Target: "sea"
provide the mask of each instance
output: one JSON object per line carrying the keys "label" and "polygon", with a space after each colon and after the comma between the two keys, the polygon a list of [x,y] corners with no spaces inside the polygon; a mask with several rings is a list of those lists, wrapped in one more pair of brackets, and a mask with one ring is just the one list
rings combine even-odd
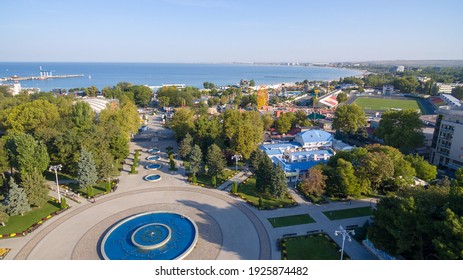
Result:
{"label": "sea", "polygon": [[100,90],[108,86],[113,86],[120,82],[129,82],[137,85],[160,86],[167,84],[184,84],[202,89],[204,81],[211,82],[218,86],[238,85],[241,79],[255,81],[256,85],[264,85],[299,82],[304,80],[319,81],[336,80],[342,77],[361,75],[361,72],[349,69],[340,68],[305,66],[274,65],[238,64],[191,64],[169,63],[106,63],[24,62],[0,62],[0,77],[10,77],[15,75],[20,77],[33,76],[40,76],[40,69],[50,72],[54,75],[63,75],[82,74],[82,77],[73,78],[37,80],[27,80],[19,82],[23,88],[38,88],[42,91],[49,91],[55,89],[65,89],[95,86]]}

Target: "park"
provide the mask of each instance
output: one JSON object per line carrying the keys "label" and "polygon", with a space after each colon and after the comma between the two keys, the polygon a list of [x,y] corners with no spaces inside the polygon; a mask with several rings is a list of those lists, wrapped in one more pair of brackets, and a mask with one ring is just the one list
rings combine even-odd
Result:
{"label": "park", "polygon": [[[8,237],[0,239],[0,247],[10,249],[5,259],[76,259],[92,260],[109,258],[100,245],[109,230],[129,217],[154,212],[171,212],[187,217],[197,228],[197,238],[192,249],[186,249],[188,253],[181,257],[185,259],[220,259],[224,260],[243,259],[339,259],[340,255],[336,252],[341,248],[342,238],[334,234],[340,225],[344,226],[355,225],[360,227],[370,219],[370,211],[353,211],[348,209],[365,208],[371,209],[372,201],[363,199],[350,202],[334,202],[317,206],[307,201],[294,189],[289,189],[289,196],[280,201],[274,202],[268,197],[264,202],[267,207],[259,209],[257,199],[253,197],[255,181],[248,170],[229,171],[216,188],[204,187],[199,184],[193,184],[187,180],[185,167],[180,159],[174,158],[175,169],[169,168],[171,159],[167,151],[172,147],[176,150],[177,145],[170,130],[162,126],[162,119],[156,115],[149,121],[147,130],[141,133],[157,135],[155,142],[130,142],[130,154],[119,175],[117,191],[105,192],[102,187],[101,194],[93,201],[80,198],[79,202],[68,200],[69,208],[61,214],[45,219],[37,229],[21,237]],[[166,232],[175,231],[174,227],[163,222],[146,222],[145,227],[137,227],[141,232],[164,232],[161,241],[152,240],[155,247],[157,242],[167,242],[175,239]],[[356,240],[345,243],[345,258],[356,259],[376,259],[371,253]],[[348,211],[340,220],[332,220],[327,217],[326,211]],[[232,182],[238,183],[238,195],[230,196]],[[148,180],[150,175],[162,176],[162,180]],[[132,164],[137,157],[136,173],[132,173]],[[301,251],[319,252],[314,255],[301,254]],[[320,237],[327,242],[316,242],[315,248],[313,241]],[[50,211],[57,211],[59,207],[50,204]],[[52,196],[57,197],[57,192],[51,192]],[[156,153],[152,153],[155,146]]]}

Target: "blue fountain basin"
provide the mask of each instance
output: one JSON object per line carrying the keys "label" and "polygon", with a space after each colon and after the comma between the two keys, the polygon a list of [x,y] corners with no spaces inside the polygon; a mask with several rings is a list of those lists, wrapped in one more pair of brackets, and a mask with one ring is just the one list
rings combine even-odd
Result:
{"label": "blue fountain basin", "polygon": [[149,170],[157,170],[161,168],[163,166],[160,164],[150,164],[145,167],[145,168]]}
{"label": "blue fountain basin", "polygon": [[144,180],[148,181],[153,182],[161,180],[161,176],[157,174],[150,174],[152,175],[148,175],[144,177]]}
{"label": "blue fountain basin", "polygon": [[104,259],[117,260],[164,260],[181,259],[191,252],[197,242],[198,234],[198,230],[196,224],[189,218],[179,214],[171,212],[150,212],[138,214],[125,219],[117,224],[105,235],[100,247],[101,253]]}
{"label": "blue fountain basin", "polygon": [[148,156],[146,159],[146,160],[154,162],[155,161],[159,160],[160,158],[160,156],[156,155],[151,155],[153,156]]}
{"label": "blue fountain basin", "polygon": [[150,150],[149,148],[147,152],[153,154],[158,153],[161,151],[159,149],[155,148],[151,148]]}

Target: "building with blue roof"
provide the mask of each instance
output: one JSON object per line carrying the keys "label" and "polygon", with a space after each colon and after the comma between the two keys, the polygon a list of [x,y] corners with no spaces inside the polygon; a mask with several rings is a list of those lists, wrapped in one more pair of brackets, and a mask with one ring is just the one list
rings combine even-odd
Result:
{"label": "building with blue roof", "polygon": [[258,147],[267,154],[275,165],[277,164],[282,167],[289,181],[292,182],[300,180],[304,178],[310,168],[320,163],[326,163],[334,153],[332,150],[333,140],[334,140],[331,134],[322,130],[309,130],[298,133],[295,138],[295,142],[283,142],[272,144],[265,144]]}

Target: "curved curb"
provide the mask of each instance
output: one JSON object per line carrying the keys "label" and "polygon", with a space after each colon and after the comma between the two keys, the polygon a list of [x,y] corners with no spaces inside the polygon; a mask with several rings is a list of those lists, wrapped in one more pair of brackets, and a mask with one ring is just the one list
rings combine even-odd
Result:
{"label": "curved curb", "polygon": [[[221,194],[201,189],[193,189],[190,187],[172,187],[174,188],[158,189],[147,189],[135,190],[112,195],[101,198],[96,204],[99,204],[127,196],[144,193],[151,192],[181,191],[204,194],[220,199],[234,206],[242,212],[243,214],[249,218],[255,229],[259,238],[259,259],[264,259],[271,260],[271,245],[268,233],[263,224],[256,214],[249,209],[245,204],[226,195]],[[17,260],[26,260],[35,247],[39,244],[46,235],[68,220],[94,206],[94,204],[87,204],[66,215],[61,217],[46,227],[35,236],[22,247],[13,259]]]}

